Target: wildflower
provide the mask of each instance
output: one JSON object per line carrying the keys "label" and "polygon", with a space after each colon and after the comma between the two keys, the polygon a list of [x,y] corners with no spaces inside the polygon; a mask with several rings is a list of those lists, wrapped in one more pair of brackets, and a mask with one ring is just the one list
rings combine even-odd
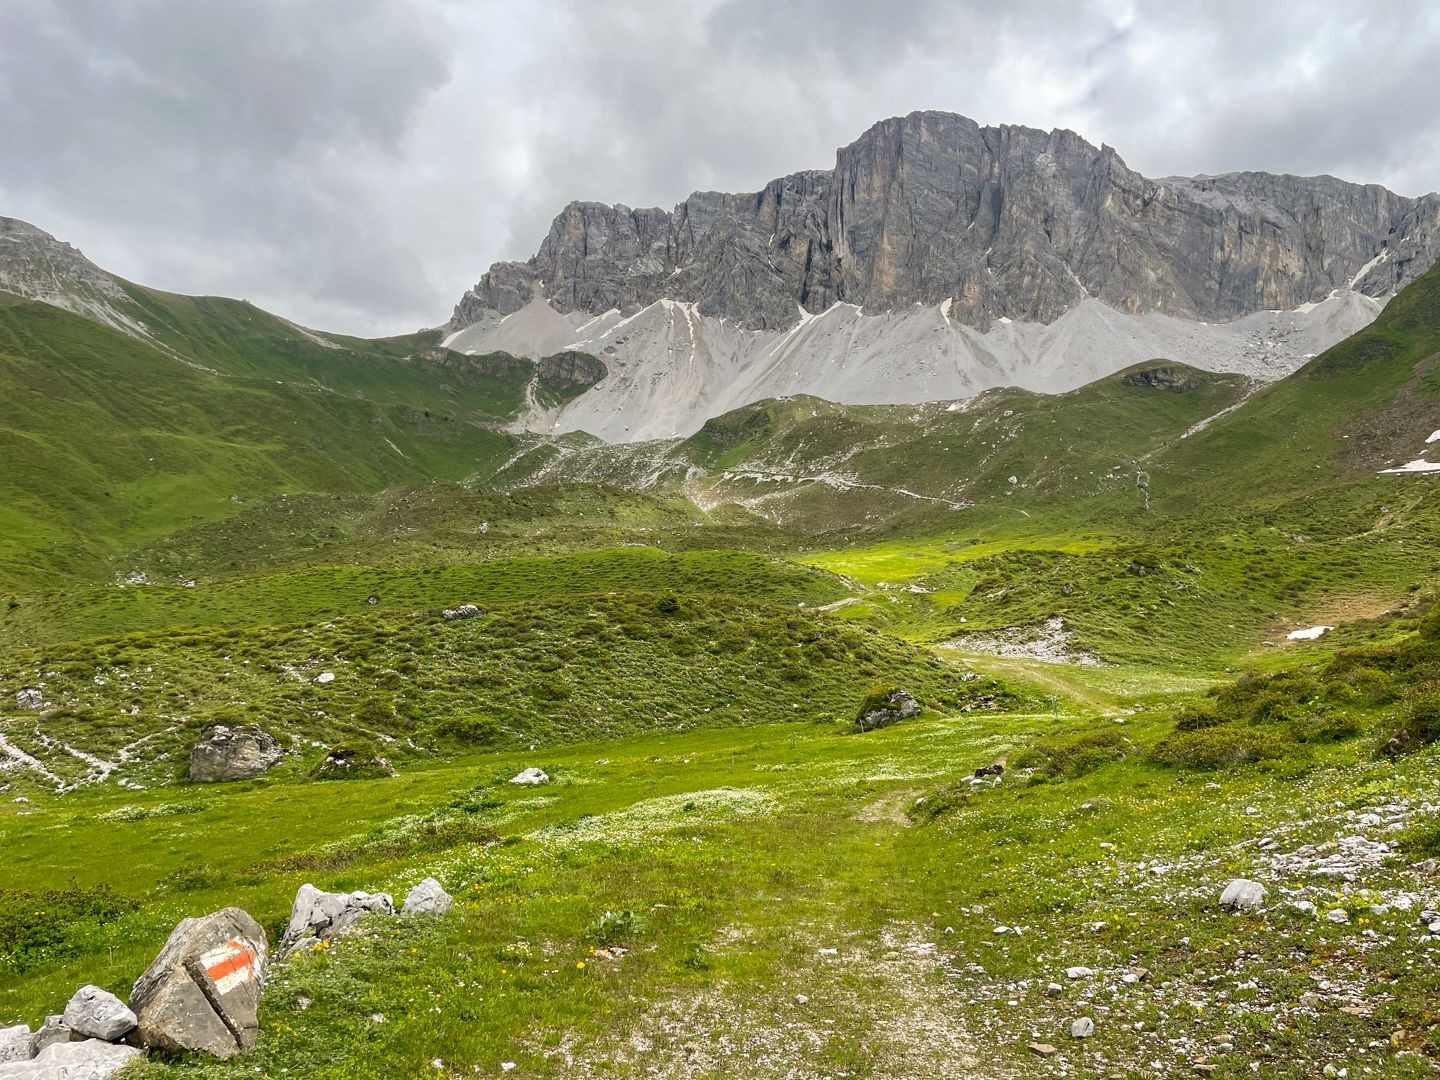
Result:
{"label": "wildflower", "polygon": [[583,960],[582,961],[578,961],[576,965],[577,969],[583,969],[587,966]]}

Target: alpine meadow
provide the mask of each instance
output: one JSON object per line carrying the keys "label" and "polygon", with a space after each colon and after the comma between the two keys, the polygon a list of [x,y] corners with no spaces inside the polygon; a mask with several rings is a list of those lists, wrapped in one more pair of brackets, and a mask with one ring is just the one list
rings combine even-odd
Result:
{"label": "alpine meadow", "polygon": [[[1149,177],[1075,130],[982,124],[950,111],[918,111],[874,124],[816,168],[654,209],[583,200],[561,207],[534,251],[445,286],[449,321],[393,337],[316,330],[247,300],[166,292],[105,269],[38,222],[0,221],[0,1080],[180,1080],[242,1076],[362,1080],[487,1076],[655,1078],[1434,1077],[1440,1064],[1440,196],[1281,170]],[[356,191],[384,154],[334,143],[308,177],[314,200],[287,204],[295,246],[358,282],[367,263],[307,232],[333,199],[376,234]],[[468,149],[477,200],[521,161],[572,162],[548,184],[581,194],[654,177],[550,149],[579,130],[554,122],[527,128],[524,153]],[[220,150],[156,243],[200,279],[252,265],[203,231],[198,206],[236,158]],[[292,106],[384,110],[319,52]],[[194,97],[163,63],[133,113],[135,139]],[[310,57],[320,38],[286,38],[247,0],[245,25],[267,57]],[[120,250],[99,216],[142,212],[79,198],[55,218]],[[682,136],[615,115],[606,137],[665,156]],[[59,17],[24,3],[0,23],[57,49]],[[225,62],[202,76],[258,88],[228,139],[262,123],[261,71],[237,75]],[[87,44],[95,69],[142,63],[136,37]],[[400,16],[374,49],[419,78]],[[0,196],[33,207],[28,170],[0,163]],[[40,117],[64,102],[36,85],[14,99]],[[439,154],[412,165],[428,183],[462,165]],[[768,138],[784,150],[794,115],[778,106]],[[414,5],[366,0],[355,24]],[[732,39],[752,49],[791,47],[755,29]],[[739,0],[705,3],[712,36]],[[276,280],[304,313],[300,269]],[[219,33],[177,17],[172,41]],[[485,109],[532,107],[503,88]],[[967,2],[966,27],[1002,17]],[[527,86],[547,117],[555,87]],[[883,26],[920,20],[902,3]]]}

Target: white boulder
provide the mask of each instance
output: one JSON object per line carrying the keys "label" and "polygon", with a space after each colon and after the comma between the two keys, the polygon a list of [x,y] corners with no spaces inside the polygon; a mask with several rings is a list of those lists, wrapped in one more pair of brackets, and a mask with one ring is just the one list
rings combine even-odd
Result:
{"label": "white boulder", "polygon": [[1222,892],[1219,902],[1222,907],[1236,911],[1248,911],[1261,907],[1269,891],[1261,884],[1250,880],[1237,878],[1230,881]]}
{"label": "white boulder", "polygon": [[537,785],[549,782],[549,776],[540,769],[535,767],[529,767],[514,777],[508,782],[519,785]]}
{"label": "white boulder", "polygon": [[409,891],[402,906],[402,914],[428,914],[443,915],[449,912],[454,901],[437,880],[432,877],[427,877]]}

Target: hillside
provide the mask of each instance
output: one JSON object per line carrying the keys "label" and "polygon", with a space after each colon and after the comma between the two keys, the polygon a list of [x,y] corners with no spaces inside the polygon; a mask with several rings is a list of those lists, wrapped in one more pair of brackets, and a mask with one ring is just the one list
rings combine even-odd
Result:
{"label": "hillside", "polygon": [[[0,305],[0,443],[7,466],[0,482],[0,582],[41,582],[100,574],[124,549],[194,524],[233,515],[249,502],[289,492],[361,493],[434,477],[461,478],[506,454],[509,440],[450,411],[442,413],[406,399],[401,389],[371,399],[302,382],[277,381],[273,366],[263,374],[222,374],[55,307],[21,301]],[[340,368],[348,354],[336,351],[333,363]]]}
{"label": "hillside", "polygon": [[910,406],[844,406],[805,396],[758,403],[710,420],[691,438],[613,447],[580,439],[546,441],[510,459],[488,482],[508,487],[560,480],[615,484],[638,490],[681,491],[702,506],[735,505],[798,532],[964,529],[999,522],[1018,523],[1038,511],[1065,515],[1070,504],[1102,503],[1120,519],[1145,503],[1137,483],[1150,457],[1194,426],[1238,404],[1256,385],[1240,375],[1216,375],[1161,360],[1136,366],[1064,395],[1044,395],[1014,388],[994,390],[972,399]]}

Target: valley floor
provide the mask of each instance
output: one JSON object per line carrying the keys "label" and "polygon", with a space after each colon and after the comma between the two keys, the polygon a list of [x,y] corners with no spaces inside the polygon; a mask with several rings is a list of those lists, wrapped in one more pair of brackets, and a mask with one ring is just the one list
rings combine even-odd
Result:
{"label": "valley floor", "polygon": [[[1085,695],[1058,695],[1054,713],[934,715],[861,736],[813,723],[644,736],[539,753],[507,752],[412,769],[395,779],[123,792],[91,790],[5,809],[0,885],[49,907],[53,937],[24,930],[0,999],[2,1013],[36,1023],[85,979],[123,989],[179,917],[237,903],[276,929],[298,884],[403,891],[433,873],[459,898],[450,917],[375,919],[362,936],[301,953],[276,970],[265,999],[260,1045],[243,1066],[266,1076],[393,1077],[513,1075],[861,1077],[1170,1075],[1214,1064],[1218,1075],[1315,1076],[1327,1065],[1374,1077],[1431,1075],[1440,942],[1417,918],[1437,901],[1437,876],[1396,845],[1440,806],[1440,775],[1434,750],[1392,764],[1358,757],[1350,743],[1305,760],[1223,773],[1175,772],[1126,754],[1087,774],[1047,780],[1025,770],[971,785],[972,770],[1035,743],[1114,729],[1142,745],[1162,726],[1165,696],[1117,694],[1109,671]],[[1265,911],[1230,915],[1215,902],[1231,876],[1254,877],[1271,890]],[[155,1074],[232,1075],[230,1067],[194,1062],[147,1066]],[[521,767],[540,764],[552,783],[532,790],[507,783]],[[1093,1038],[1071,1038],[1073,1019],[1093,1019]],[[1084,685],[1084,669],[1064,668],[1066,685]]]}

